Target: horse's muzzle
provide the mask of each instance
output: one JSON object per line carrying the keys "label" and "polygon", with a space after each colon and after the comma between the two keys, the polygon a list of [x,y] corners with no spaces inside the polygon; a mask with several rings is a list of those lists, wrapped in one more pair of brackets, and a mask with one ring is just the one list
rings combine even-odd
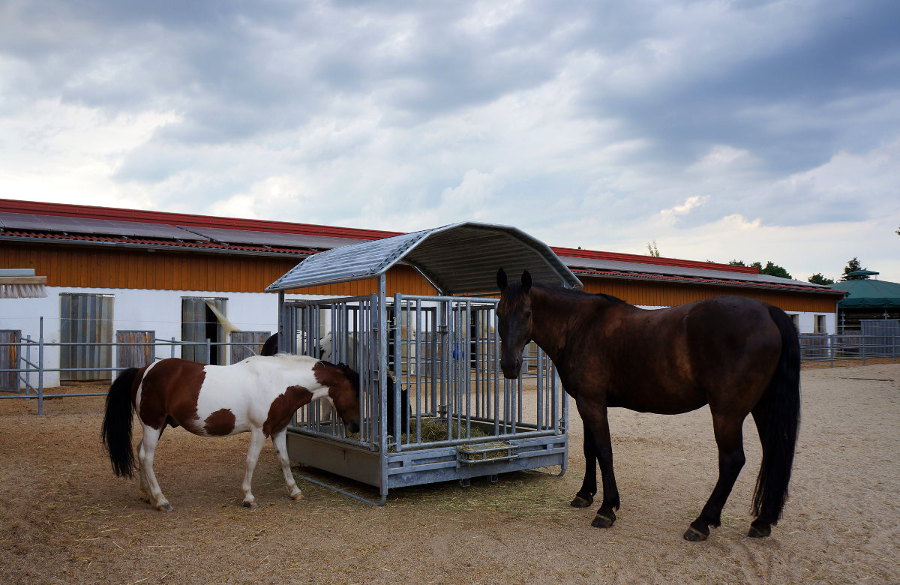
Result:
{"label": "horse's muzzle", "polygon": [[513,360],[501,360],[500,364],[503,374],[506,379],[514,379],[518,378],[520,372],[522,361],[520,357]]}
{"label": "horse's muzzle", "polygon": [[346,430],[350,433],[358,433],[360,430],[360,425],[358,421],[355,420],[345,424]]}

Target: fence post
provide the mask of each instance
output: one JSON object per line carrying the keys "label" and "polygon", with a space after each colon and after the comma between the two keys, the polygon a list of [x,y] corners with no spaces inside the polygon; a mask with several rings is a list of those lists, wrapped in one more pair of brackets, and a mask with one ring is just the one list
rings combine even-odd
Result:
{"label": "fence post", "polygon": [[[31,368],[31,336],[30,334],[25,337],[26,344],[25,347],[25,375],[24,379],[26,396],[28,396],[31,386],[30,382]],[[21,352],[20,354],[20,363],[21,361]]]}
{"label": "fence post", "polygon": [[39,336],[38,359],[38,415],[43,415],[43,390],[44,354],[44,319],[42,315],[39,322]]}

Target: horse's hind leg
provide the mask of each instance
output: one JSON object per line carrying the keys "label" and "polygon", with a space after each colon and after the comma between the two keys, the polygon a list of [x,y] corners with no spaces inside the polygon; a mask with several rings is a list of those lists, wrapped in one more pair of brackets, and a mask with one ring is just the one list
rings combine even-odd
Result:
{"label": "horse's hind leg", "polygon": [[287,452],[286,441],[286,430],[282,430],[272,436],[272,440],[278,460],[280,464],[292,499],[297,500],[302,499],[302,492],[297,485],[290,467],[290,463]]}
{"label": "horse's hind leg", "polygon": [[266,437],[261,428],[252,428],[250,446],[248,450],[246,461],[245,473],[242,484],[242,489],[244,494],[243,507],[254,508],[258,507],[251,491],[252,477],[262,448],[265,442]]}
{"label": "horse's hind leg", "polygon": [[140,454],[143,448],[143,441],[139,442],[137,450],[139,455],[137,467],[141,490],[142,494],[144,494],[144,498],[149,504],[151,501],[150,490],[149,485],[141,459]]}
{"label": "horse's hind leg", "polygon": [[594,443],[594,439],[589,427],[585,424],[584,431],[583,451],[585,462],[585,471],[582,486],[573,499],[570,504],[573,507],[582,508],[590,506],[593,502],[597,489],[597,480],[596,476],[597,462],[596,450]]}
{"label": "horse's hind leg", "polygon": [[164,511],[171,511],[172,507],[161,491],[153,468],[153,464],[156,448],[162,431],[154,429],[151,426],[143,425],[143,437],[140,443],[139,453],[140,471],[142,487],[148,494],[150,500],[150,504],[159,510]]}
{"label": "horse's hind leg", "polygon": [[685,539],[691,541],[703,541],[709,536],[709,526],[719,527],[721,523],[721,513],[724,506],[738,476],[745,462],[745,456],[743,448],[742,431],[743,417],[718,415],[714,414],[713,419],[714,430],[719,452],[719,477],[711,495],[698,518],[693,522],[684,534]]}

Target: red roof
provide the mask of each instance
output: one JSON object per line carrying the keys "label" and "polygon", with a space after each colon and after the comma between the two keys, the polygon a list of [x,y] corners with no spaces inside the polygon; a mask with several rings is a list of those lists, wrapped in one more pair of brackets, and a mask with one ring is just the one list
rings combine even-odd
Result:
{"label": "red roof", "polygon": [[124,221],[178,225],[267,232],[311,235],[369,240],[378,239],[398,235],[403,232],[398,232],[305,224],[276,221],[233,218],[118,208],[0,199],[0,212],[18,213]]}
{"label": "red roof", "polygon": [[[131,222],[149,223],[318,236],[362,240],[372,240],[395,236],[405,232],[400,232],[296,223],[278,221],[247,219],[106,207],[0,199],[0,212]],[[620,261],[624,262],[754,274],[758,273],[757,268],[698,261],[559,247],[551,247],[556,254],[562,257]],[[128,243],[134,245],[161,245],[194,248],[275,252],[288,253],[311,253],[315,250],[231,244],[225,245],[214,242],[177,242],[143,238],[139,239],[129,238]],[[41,234],[30,232],[5,230],[4,234],[10,236],[77,241],[117,242],[122,239],[109,236],[62,234]]]}

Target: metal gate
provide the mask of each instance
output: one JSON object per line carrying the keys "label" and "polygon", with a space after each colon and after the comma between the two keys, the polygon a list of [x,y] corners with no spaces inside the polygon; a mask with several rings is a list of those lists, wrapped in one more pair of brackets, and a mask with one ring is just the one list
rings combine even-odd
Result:
{"label": "metal gate", "polygon": [[390,488],[453,480],[468,482],[471,478],[527,469],[558,467],[560,473],[565,472],[567,451],[566,430],[567,402],[549,358],[538,352],[528,374],[517,380],[506,380],[499,371],[499,339],[494,331],[496,301],[492,299],[431,296],[396,295],[386,299],[383,315],[377,295],[337,299],[283,302],[281,312],[281,331],[291,332],[281,350],[311,355],[330,354],[332,361],[347,363],[360,373],[361,430],[351,436],[316,404],[301,409],[289,429],[288,447],[291,460],[378,487],[383,504]]}

